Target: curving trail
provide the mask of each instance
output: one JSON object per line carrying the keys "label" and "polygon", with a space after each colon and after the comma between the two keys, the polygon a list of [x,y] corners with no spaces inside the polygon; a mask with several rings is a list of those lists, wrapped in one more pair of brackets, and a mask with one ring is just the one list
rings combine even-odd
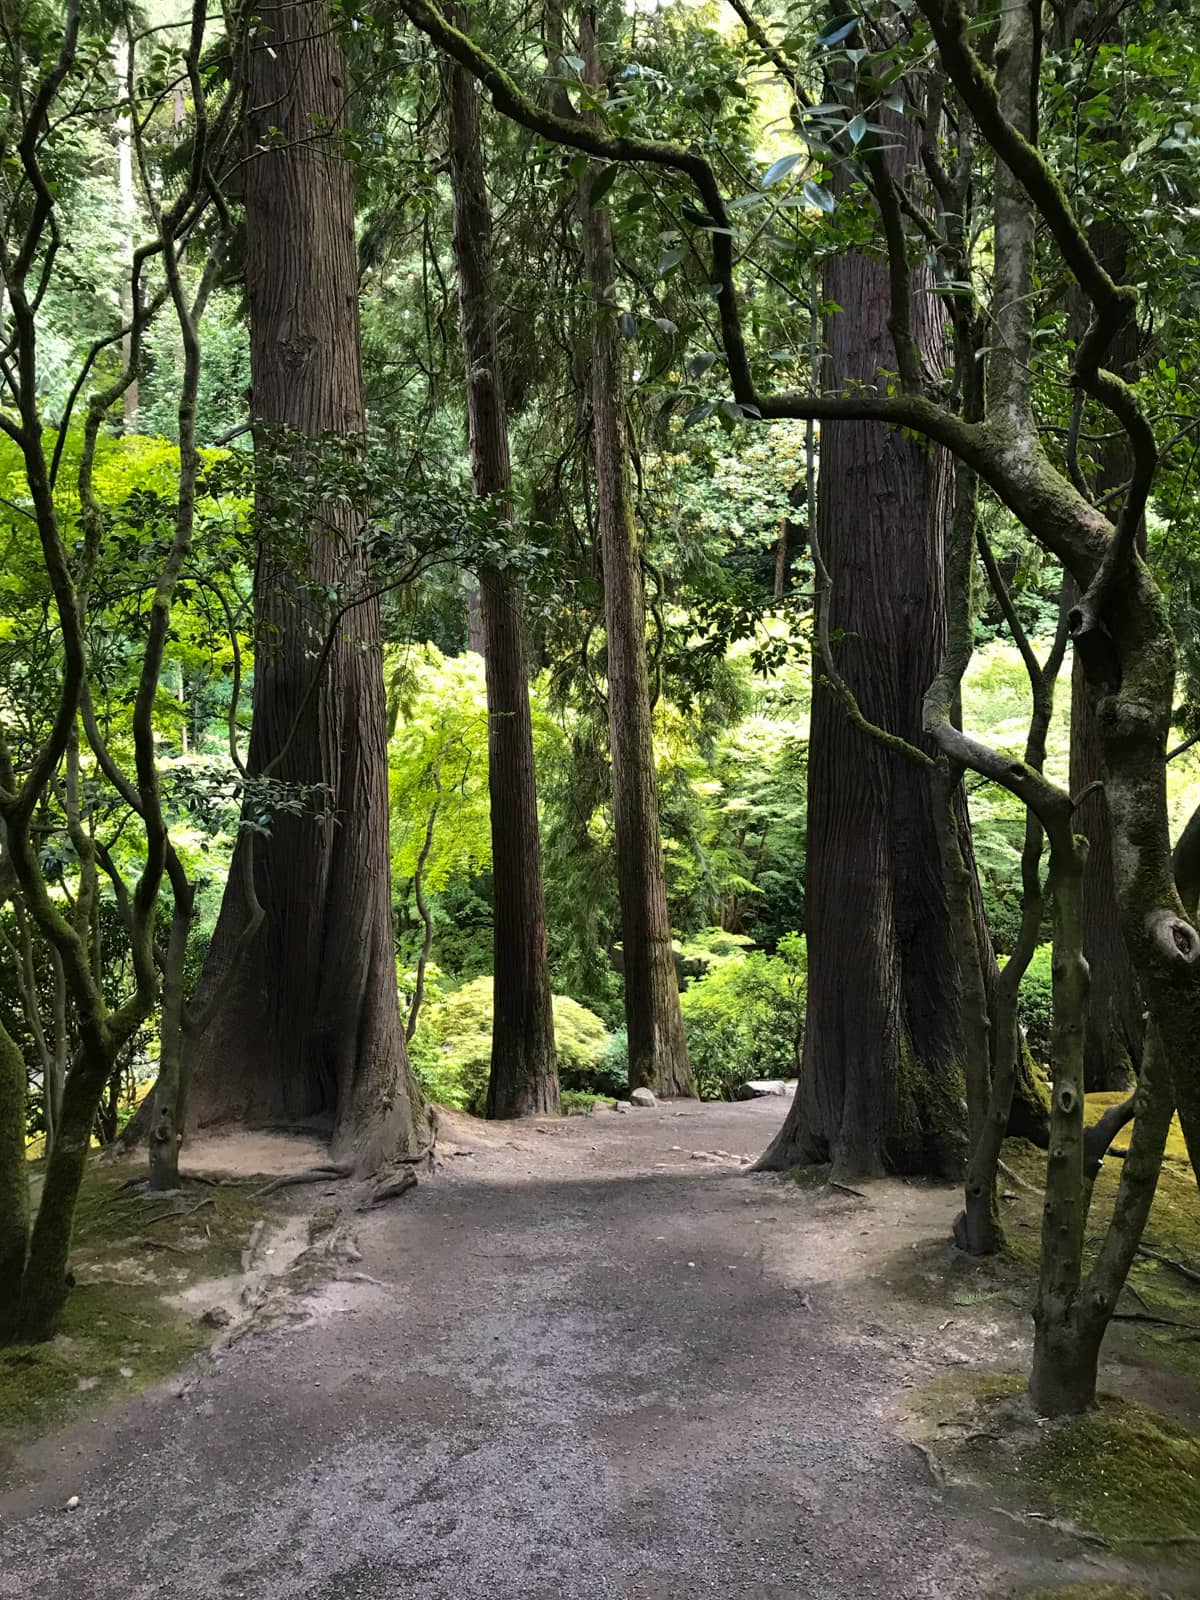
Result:
{"label": "curving trail", "polygon": [[748,1174],[735,1158],[761,1150],[782,1115],[780,1102],[662,1108],[533,1125],[483,1127],[457,1118],[445,1170],[402,1201],[360,1219],[361,1263],[302,1297],[291,1316],[206,1358],[186,1385],[176,1381],[86,1429],[28,1453],[29,1486],[0,1500],[0,1595],[13,1600],[142,1600],[169,1595],[182,1600],[667,1600],[910,1600],[991,1595],[1081,1572],[1077,1548],[940,1488],[893,1422],[908,1389],[956,1362],[985,1358],[976,1331],[945,1329],[945,1308],[912,1306],[885,1288],[914,1242],[945,1235],[956,1197],[946,1189],[881,1182],[864,1201]]}

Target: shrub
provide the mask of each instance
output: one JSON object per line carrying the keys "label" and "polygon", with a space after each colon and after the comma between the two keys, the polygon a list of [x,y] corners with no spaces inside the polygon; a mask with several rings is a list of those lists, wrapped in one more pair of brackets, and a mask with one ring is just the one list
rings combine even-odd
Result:
{"label": "shrub", "polygon": [[681,999],[687,1045],[702,1099],[728,1099],[747,1078],[795,1078],[803,1040],[806,980],[806,956],[803,936],[789,933],[780,939],[775,956],[760,951],[732,953],[716,961],[702,977],[688,986]]}
{"label": "shrub", "polygon": [[628,1041],[626,1028],[623,1024],[608,1035],[603,1053],[596,1069],[595,1082],[603,1087],[600,1092],[622,1099],[627,1097],[629,1088],[628,1065]]}
{"label": "shrub", "polygon": [[[423,1007],[417,1033],[410,1045],[411,1066],[427,1095],[442,1104],[481,1115],[485,1107],[490,1067],[492,1028],[492,978],[488,976],[472,980],[450,993],[437,997]],[[612,1092],[602,1065],[610,1039],[602,1020],[570,997],[555,996],[553,1000],[560,1080],[565,1090],[593,1093]]]}
{"label": "shrub", "polygon": [[1030,1050],[1036,1060],[1042,1063],[1049,1063],[1052,1053],[1053,1006],[1052,993],[1052,946],[1040,945],[1035,951],[1021,983],[1018,1000],[1019,1019],[1025,1031]]}

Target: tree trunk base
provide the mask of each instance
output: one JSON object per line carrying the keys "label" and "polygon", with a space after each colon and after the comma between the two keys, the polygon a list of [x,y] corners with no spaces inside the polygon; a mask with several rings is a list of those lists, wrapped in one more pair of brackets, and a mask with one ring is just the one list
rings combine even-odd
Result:
{"label": "tree trunk base", "polygon": [[1050,1331],[1042,1324],[1036,1328],[1029,1392],[1032,1405],[1039,1416],[1050,1418],[1079,1414],[1095,1405],[1099,1361],[1100,1337],[1090,1336],[1074,1328],[1056,1327]]}
{"label": "tree trunk base", "polygon": [[953,1226],[953,1238],[958,1249],[973,1257],[986,1257],[999,1253],[1004,1247],[1004,1236],[994,1209],[994,1202],[988,1205],[986,1197],[967,1196],[967,1207],[956,1216]]}

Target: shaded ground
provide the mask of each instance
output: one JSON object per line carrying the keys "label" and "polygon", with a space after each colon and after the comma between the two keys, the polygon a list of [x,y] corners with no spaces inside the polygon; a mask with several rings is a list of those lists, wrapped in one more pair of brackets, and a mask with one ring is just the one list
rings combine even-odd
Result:
{"label": "shaded ground", "polygon": [[[513,1130],[455,1121],[447,1130],[445,1170],[394,1205],[356,1220],[362,1261],[307,1293],[286,1319],[203,1357],[193,1373],[23,1455],[24,1487],[0,1498],[0,1596],[23,1600],[142,1600],[168,1593],[194,1600],[598,1600],[602,1597],[855,1600],[978,1597],[1097,1577],[1137,1577],[1111,1556],[936,1482],[923,1455],[900,1437],[896,1422],[912,1390],[966,1363],[1019,1364],[1025,1335],[1019,1313],[906,1293],[945,1237],[956,1196],[948,1189],[883,1182],[864,1199],[748,1174],[736,1158],[762,1149],[782,1113],[779,1101],[599,1115]],[[1147,1595],[1195,1592],[1160,1575]]]}

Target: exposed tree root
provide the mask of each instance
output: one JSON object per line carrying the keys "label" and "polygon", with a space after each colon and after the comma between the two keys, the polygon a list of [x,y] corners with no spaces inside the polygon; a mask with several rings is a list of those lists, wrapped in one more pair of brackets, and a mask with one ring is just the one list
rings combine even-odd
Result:
{"label": "exposed tree root", "polygon": [[1003,1161],[999,1161],[997,1165],[998,1171],[1009,1181],[1018,1187],[1032,1193],[1040,1194],[1041,1192],[1036,1186],[1030,1183]]}
{"label": "exposed tree root", "polygon": [[1200,1270],[1195,1269],[1180,1261],[1144,1245],[1139,1245],[1138,1254],[1148,1258],[1176,1272],[1192,1284],[1200,1285]]}
{"label": "exposed tree root", "polygon": [[152,1217],[144,1219],[143,1226],[149,1226],[165,1220],[188,1217],[206,1206],[215,1205],[215,1200],[211,1197],[206,1197],[196,1205],[186,1210],[169,1210],[159,1213]]}
{"label": "exposed tree root", "polygon": [[352,1163],[327,1163],[318,1165],[276,1178],[258,1190],[253,1191],[253,1197],[257,1198],[269,1195],[289,1187],[324,1181],[345,1179],[353,1176],[354,1168]]}
{"label": "exposed tree root", "polygon": [[359,1208],[363,1210],[399,1197],[417,1186],[418,1178],[410,1166],[406,1166],[391,1177],[381,1180]]}

